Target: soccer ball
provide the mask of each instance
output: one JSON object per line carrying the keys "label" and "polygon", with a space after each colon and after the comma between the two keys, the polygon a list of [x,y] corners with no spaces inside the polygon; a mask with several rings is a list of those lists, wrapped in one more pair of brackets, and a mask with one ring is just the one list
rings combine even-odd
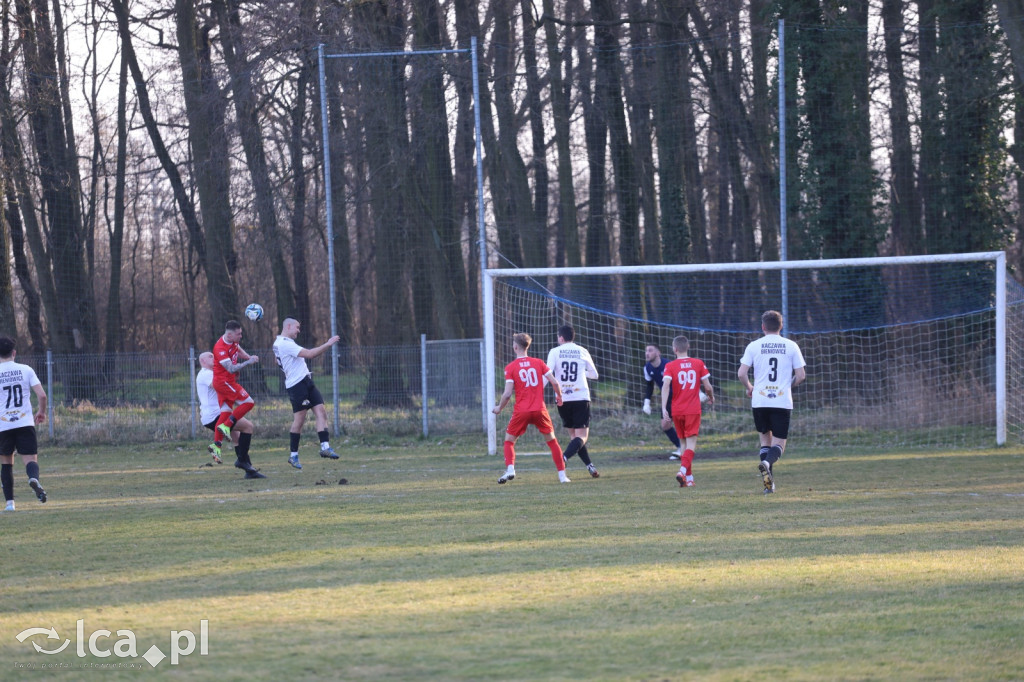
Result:
{"label": "soccer ball", "polygon": [[246,308],[244,312],[245,316],[251,321],[256,322],[262,319],[264,312],[263,307],[257,303],[251,303]]}
{"label": "soccer ball", "polygon": [[708,399],[708,397],[706,393],[702,390],[700,390],[699,393],[699,400],[701,403],[705,403]]}

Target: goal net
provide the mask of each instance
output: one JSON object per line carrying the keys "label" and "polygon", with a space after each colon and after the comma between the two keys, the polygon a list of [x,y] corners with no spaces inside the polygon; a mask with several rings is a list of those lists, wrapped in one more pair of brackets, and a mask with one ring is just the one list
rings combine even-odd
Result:
{"label": "goal net", "polygon": [[[492,391],[497,396],[503,384],[502,368],[512,359],[511,335],[522,330],[534,337],[530,355],[543,358],[557,342],[557,327],[568,322],[576,328],[576,342],[590,349],[601,376],[592,386],[592,431],[636,438],[639,452],[662,453],[671,446],[659,429],[660,393],[654,392],[652,416],[643,414],[645,346],[658,345],[664,358],[672,360],[671,339],[680,334],[690,339],[690,354],[707,363],[716,395],[715,405],[705,407],[701,430],[700,450],[741,451],[755,446],[750,401],[736,375],[745,345],[761,335],[760,316],[768,308],[785,314],[784,334],[801,345],[807,364],[807,381],[796,389],[791,435],[794,444],[815,446],[963,448],[993,446],[1022,436],[1021,376],[1024,369],[1024,290],[1006,276],[1003,252],[952,255],[763,263],[514,270],[488,269],[484,290],[486,366],[494,367]],[[493,419],[488,431],[489,451],[493,453],[506,423]]]}

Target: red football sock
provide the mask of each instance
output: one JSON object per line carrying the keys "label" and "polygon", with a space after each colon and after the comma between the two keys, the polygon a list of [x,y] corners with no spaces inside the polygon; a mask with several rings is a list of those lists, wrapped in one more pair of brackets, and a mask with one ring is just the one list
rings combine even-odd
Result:
{"label": "red football sock", "polygon": [[558,471],[564,471],[565,467],[565,462],[563,456],[563,452],[556,438],[546,442],[547,443],[551,451],[552,458]]}
{"label": "red football sock", "polygon": [[214,429],[214,442],[219,446],[222,442],[222,435],[218,427],[222,424],[227,422],[231,415],[231,413],[222,411],[215,424]]}
{"label": "red football sock", "polygon": [[695,454],[694,450],[686,449],[683,453],[680,459],[680,465],[685,467],[688,475],[692,475],[692,464]]}
{"label": "red football sock", "polygon": [[505,462],[506,466],[513,466],[515,462],[515,454],[514,443],[510,441],[504,441],[503,449]]}

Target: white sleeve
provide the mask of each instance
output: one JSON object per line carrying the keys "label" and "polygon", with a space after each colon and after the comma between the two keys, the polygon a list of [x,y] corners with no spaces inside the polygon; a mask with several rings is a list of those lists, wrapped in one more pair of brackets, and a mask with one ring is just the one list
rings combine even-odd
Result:
{"label": "white sleeve", "polygon": [[[550,349],[545,363],[549,369],[549,370],[553,375],[555,367],[554,364],[556,357],[557,347]],[[546,373],[543,379],[543,385],[547,386],[549,382]]]}
{"label": "white sleeve", "polygon": [[599,375],[591,355],[588,350],[584,349],[584,355],[583,357],[586,363],[586,375],[588,379],[595,380],[599,378]]}
{"label": "white sleeve", "polygon": [[754,363],[753,356],[754,355],[753,351],[754,343],[751,343],[746,347],[743,355],[740,361],[740,365],[747,365],[748,367],[752,367]]}
{"label": "white sleeve", "polygon": [[796,343],[792,343],[795,351],[795,355],[793,363],[793,368],[796,369],[802,368],[806,366],[806,362],[799,347]]}

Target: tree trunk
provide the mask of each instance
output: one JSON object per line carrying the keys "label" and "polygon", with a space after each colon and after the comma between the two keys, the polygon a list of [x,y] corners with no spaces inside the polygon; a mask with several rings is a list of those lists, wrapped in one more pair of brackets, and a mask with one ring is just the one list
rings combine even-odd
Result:
{"label": "tree trunk", "polygon": [[685,22],[685,11],[677,1],[668,0],[658,3],[657,39],[660,44],[656,53],[656,77],[661,86],[655,89],[654,124],[657,142],[659,191],[658,195],[661,217],[661,252],[664,263],[685,263],[691,260],[691,243],[687,223],[686,186],[683,174],[683,125],[682,110],[690,104],[683,91],[684,82],[688,85],[688,52],[679,27],[681,22]]}
{"label": "tree trunk", "polygon": [[[498,127],[496,174],[491,176],[491,186],[495,201],[496,220],[500,209],[504,219],[498,223],[499,242],[505,255],[515,266],[540,267],[546,264],[544,236],[534,218],[526,165],[518,148],[519,126],[513,91],[517,70],[512,10],[514,0],[496,0],[492,5],[494,16],[493,55],[494,109]],[[505,185],[504,207],[500,207],[496,183]]]}
{"label": "tree trunk", "polygon": [[[480,242],[477,208],[477,201],[483,201],[483,197],[477,197],[477,180],[475,163],[483,163],[476,156],[472,60],[467,56],[461,63],[461,67],[455,81],[457,96],[457,112],[454,148],[454,195],[456,219],[461,226],[461,231],[469,246],[466,267],[468,318],[465,325],[467,335],[473,337],[481,335],[482,325],[480,318],[480,248],[487,248]],[[469,12],[475,17],[475,4],[464,0],[455,3],[455,20],[457,48],[469,51],[473,35],[467,26],[471,20],[464,15]]]}
{"label": "tree trunk", "polygon": [[[444,75],[439,63],[430,58],[418,57],[412,59],[412,75],[410,84],[412,147],[412,189],[417,210],[410,216],[411,228],[421,246],[415,260],[419,276],[428,285],[421,293],[428,309],[417,317],[419,331],[433,338],[454,339],[463,337],[465,320],[469,317],[459,226],[455,215],[454,192],[445,96]],[[413,49],[429,49],[441,43],[439,18],[440,10],[436,0],[413,0]]]}
{"label": "tree trunk", "polygon": [[[1000,25],[1003,30],[1015,70],[1020,81],[1024,83],[1024,0],[995,0],[994,3],[998,11]],[[894,0],[886,0],[891,3]]]}
{"label": "tree trunk", "polygon": [[306,254],[307,241],[306,226],[306,175],[303,140],[309,77],[312,72],[312,64],[310,58],[305,58],[300,66],[296,84],[295,99],[290,110],[290,131],[288,146],[292,180],[292,205],[290,238],[290,247],[294,277],[293,307],[279,312],[282,318],[289,316],[304,322],[296,342],[305,347],[315,345],[312,317]]}
{"label": "tree trunk", "polygon": [[652,50],[649,24],[652,18],[648,16],[642,0],[629,0],[628,9],[630,20],[630,53],[632,68],[631,87],[626,88],[630,127],[633,133],[634,147],[634,161],[636,169],[643,226],[640,262],[647,264],[662,264],[661,237],[657,208],[657,193],[655,187],[655,160],[652,141],[652,93],[657,87],[655,77],[655,59]]}
{"label": "tree trunk", "polygon": [[918,0],[919,34],[920,111],[920,127],[921,131],[919,171],[920,175],[919,185],[923,206],[923,218],[927,253],[938,253],[932,240],[941,233],[943,220],[942,175],[942,149],[941,96],[939,90],[940,73],[937,63],[937,24],[933,0]]}
{"label": "tree trunk", "polygon": [[[563,59],[555,22],[550,19],[554,12],[553,0],[543,0],[545,17],[549,18],[545,23],[545,35],[546,49],[549,66],[549,82],[552,123],[554,130],[557,159],[558,211],[558,233],[556,237],[556,266],[579,267],[582,263],[579,234],[579,222],[573,176],[570,123],[571,111],[570,99],[572,83],[571,74],[563,73],[569,69],[570,59]],[[566,40],[566,52],[571,54],[571,42]]]}
{"label": "tree trunk", "polygon": [[578,57],[577,80],[583,112],[588,178],[587,206],[588,210],[585,251],[586,257],[585,266],[611,265],[611,250],[606,217],[606,205],[607,183],[606,172],[608,131],[605,112],[600,105],[596,91],[601,88],[594,80],[593,49],[587,40],[584,28],[577,28],[573,39]]}
{"label": "tree trunk", "polygon": [[923,235],[921,227],[921,205],[915,181],[914,152],[911,135],[906,77],[904,72],[902,42],[905,32],[902,0],[883,0],[882,13],[885,41],[886,68],[889,82],[889,121],[892,138],[890,199],[894,255],[907,255],[923,253]]}
{"label": "tree trunk", "polygon": [[[35,285],[32,281],[26,252],[22,213],[34,224],[40,254],[32,254],[37,261],[47,262],[35,220],[36,212],[28,186],[28,182],[23,151],[18,133],[9,89],[10,73],[13,61],[9,46],[9,22],[3,21],[0,48],[0,155],[5,170],[3,175],[4,229],[9,230],[11,250],[14,262],[14,273],[17,278],[26,303],[26,327],[32,344],[31,353],[43,352],[46,347],[42,322],[42,301]],[[56,297],[47,268],[38,268],[42,276],[41,284],[48,293],[50,310],[56,315]],[[12,309],[9,328],[14,334],[16,327]]]}
{"label": "tree trunk", "polygon": [[[30,6],[28,0],[17,0],[16,4],[20,26],[27,78],[26,87],[29,119],[33,133],[32,137],[39,165],[39,179],[47,222],[50,261],[56,298],[57,315],[47,317],[53,349],[64,352],[93,350],[96,342],[96,317],[94,300],[84,261],[84,238],[81,221],[79,176],[73,138],[69,139],[55,50],[47,5],[41,0],[37,0]],[[75,390],[83,393],[69,397],[85,397],[90,391],[90,386],[75,384]],[[46,261],[36,263],[37,268],[46,269]]]}
{"label": "tree trunk", "polygon": [[537,62],[537,26],[533,12],[532,0],[520,0],[523,30],[522,44],[523,48],[522,57],[525,70],[526,96],[525,103],[530,126],[531,151],[532,155],[529,166],[533,176],[533,191],[532,222],[535,232],[536,251],[531,259],[537,262],[540,266],[548,265],[547,248],[549,238],[548,221],[548,208],[550,189],[546,150],[546,141],[541,92],[542,87]]}
{"label": "tree trunk", "polygon": [[640,265],[639,212],[639,200],[638,177],[623,102],[618,38],[611,25],[617,18],[612,0],[592,0],[592,9],[595,21],[596,105],[603,109],[608,127],[610,156],[615,174],[617,209],[619,220],[619,255],[621,265]]}
{"label": "tree trunk", "polygon": [[110,267],[105,330],[105,350],[108,355],[124,350],[123,337],[124,329],[122,324],[120,295],[121,283],[122,252],[125,220],[125,196],[127,147],[128,146],[126,100],[128,73],[127,58],[122,50],[118,78],[118,100],[116,126],[117,138],[113,227],[109,233]]}
{"label": "tree trunk", "polygon": [[237,262],[232,239],[232,218],[229,188],[230,182],[229,156],[225,126],[225,100],[216,83],[210,59],[209,25],[198,26],[194,0],[176,0],[175,9],[179,59],[183,78],[183,92],[188,125],[188,136],[194,160],[194,175],[199,197],[207,250],[205,267],[211,317],[209,338],[214,339],[222,331],[224,322],[237,317],[240,311],[234,278]]}
{"label": "tree trunk", "polygon": [[238,129],[252,184],[252,192],[258,221],[265,245],[265,254],[269,261],[274,284],[278,323],[287,315],[296,301],[281,247],[282,240],[275,208],[275,191],[271,181],[261,134],[261,127],[252,76],[255,67],[246,56],[238,5],[230,0],[213,0],[211,4],[217,16],[220,32],[220,41],[230,77],[230,85],[233,95]]}
{"label": "tree trunk", "polygon": [[[414,317],[409,295],[409,261],[407,243],[405,195],[402,188],[408,179],[403,172],[409,161],[405,103],[405,60],[400,57],[385,57],[368,69],[384,64],[377,74],[376,87],[363,93],[360,103],[366,134],[367,157],[375,166],[371,173],[370,198],[373,215],[375,249],[374,272],[377,285],[375,335],[373,341],[378,347],[375,351],[371,373],[376,379],[368,384],[363,404],[370,406],[409,406],[411,402],[406,373],[396,350],[385,346],[412,342]],[[361,48],[393,52],[402,50],[403,22],[401,7],[396,3],[371,0],[355,7],[354,20]]]}

